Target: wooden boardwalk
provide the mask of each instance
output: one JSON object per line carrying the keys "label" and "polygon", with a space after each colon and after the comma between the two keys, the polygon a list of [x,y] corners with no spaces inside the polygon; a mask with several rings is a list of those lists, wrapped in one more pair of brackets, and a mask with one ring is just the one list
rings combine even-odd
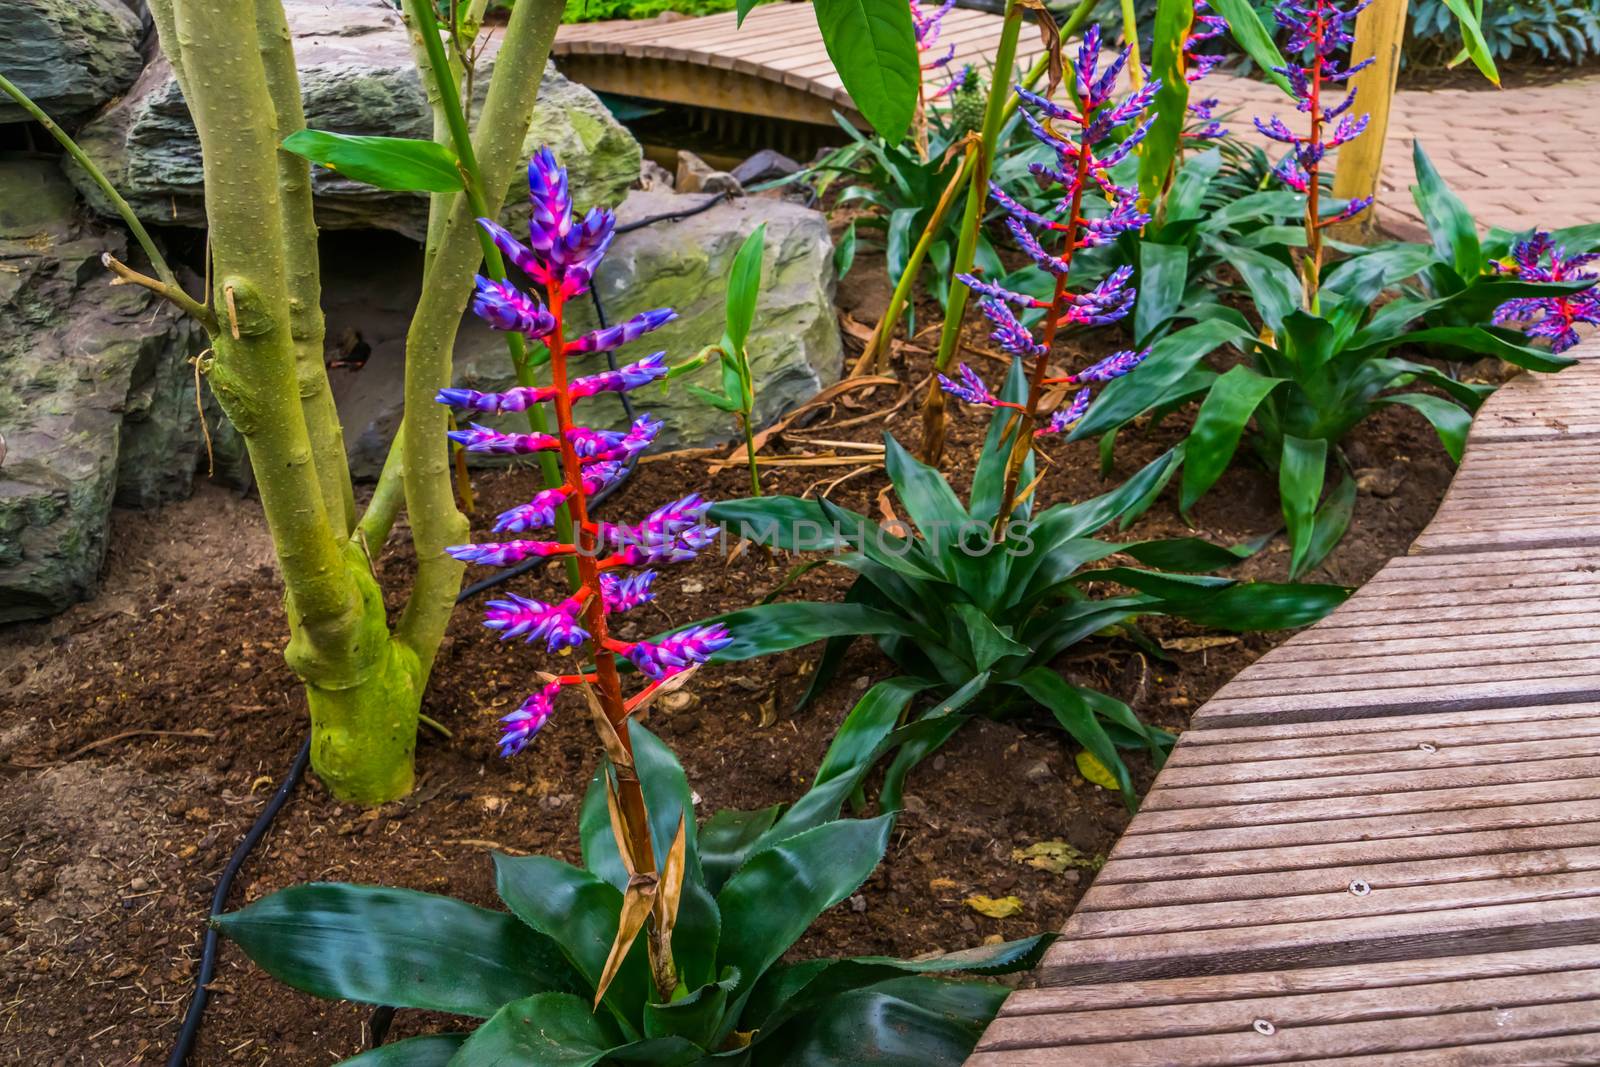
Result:
{"label": "wooden boardwalk", "polygon": [[1586,361],[1557,376],[1522,376],[1496,393],[1478,415],[1457,480],[1409,556],[1393,560],[1330,617],[1260,658],[1199,709],[1144,804],[1037,972],[1042,987],[1013,994],[980,1042],[969,1067],[1297,1064],[1600,1064],[1600,414],[1600,342],[1589,343]]}

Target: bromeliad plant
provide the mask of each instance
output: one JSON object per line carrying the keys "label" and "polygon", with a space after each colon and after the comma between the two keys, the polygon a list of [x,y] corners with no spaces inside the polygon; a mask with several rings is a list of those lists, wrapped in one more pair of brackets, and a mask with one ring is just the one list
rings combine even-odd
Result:
{"label": "bromeliad plant", "polygon": [[632,727],[632,761],[657,842],[674,841],[660,856],[660,899],[671,899],[674,923],[667,932],[675,982],[663,991],[638,943],[620,957],[608,947],[612,930],[640,919],[631,906],[639,880],[617,843],[613,761],[591,780],[580,814],[581,867],[546,856],[494,856],[496,889],[509,914],[439,895],[377,886],[315,883],[287,888],[212,921],[276,979],[321,997],[449,1013],[482,1022],[473,1030],[410,1038],[345,1061],[346,1067],[575,1067],[617,1063],[775,1067],[835,1064],[958,1067],[1009,991],[1002,985],[949,976],[1006,974],[1032,967],[1053,938],[1053,934],[912,960],[876,956],[779,962],[817,917],[855,892],[883,858],[894,818],[839,819],[841,804],[861,783],[896,732],[894,693],[886,682],[851,717],[828,750],[811,789],[792,806],[719,812],[697,827],[689,784],[672,751],[642,727]]}
{"label": "bromeliad plant", "polygon": [[[835,564],[858,575],[843,603],[769,602],[707,621],[729,627],[735,638],[714,660],[743,660],[827,639],[807,700],[832,679],[853,639],[870,634],[900,669],[900,708],[923,696],[935,702],[912,719],[879,798],[886,808],[896,807],[905,773],[976,713],[999,717],[1042,704],[1069,734],[1115,775],[1131,804],[1134,788],[1117,746],[1148,747],[1159,759],[1168,737],[1144,725],[1126,704],[1065,679],[1054,663],[1078,643],[1146,615],[1174,615],[1225,629],[1249,630],[1306,625],[1343,600],[1345,589],[1246,583],[1194,572],[1212,571],[1238,562],[1247,553],[1192,538],[1123,543],[1100,540],[1093,535],[1137,508],[1170,477],[1180,457],[1169,451],[1111,493],[1081,503],[1056,505],[1035,515],[1025,497],[1014,508],[1000,538],[994,537],[1017,423],[1009,407],[999,407],[992,418],[967,502],[960,501],[940,473],[914,459],[891,438],[885,440],[887,471],[909,524],[881,525],[825,500],[778,497],[717,503],[708,514],[732,533],[790,551],[828,554],[807,567]],[[1026,396],[1027,376],[1018,360],[1000,396],[1013,406]],[[1087,592],[1092,583],[1121,586],[1131,591],[1097,599]],[[1120,553],[1138,565],[1088,568]]]}
{"label": "bromeliad plant", "polygon": [[[1085,384],[1067,406],[1045,415],[1041,408],[1048,387],[1110,380],[1129,372],[1145,355],[1137,351],[1120,352],[1076,374],[1052,379],[1048,374],[1049,355],[1062,325],[1094,326],[1117,322],[1131,311],[1136,294],[1128,284],[1132,271],[1116,270],[1092,288],[1076,294],[1068,290],[1074,255],[1080,250],[1107,244],[1148,221],[1148,215],[1139,209],[1136,191],[1116,184],[1107,172],[1139,145],[1154,118],[1139,122],[1162,83],[1153,80],[1118,103],[1112,102],[1116,78],[1130,56],[1125,48],[1102,73],[1099,69],[1100,29],[1092,25],[1085,33],[1073,67],[1077,108],[1060,105],[1019,87],[1023,119],[1034,136],[1055,155],[1055,165],[1040,163],[1029,168],[1037,177],[1056,184],[1060,199],[1051,215],[1032,211],[994,184],[989,192],[1008,216],[1005,223],[1022,250],[1054,279],[1049,300],[1024,295],[969,274],[960,275],[961,282],[983,297],[980,307],[996,328],[991,336],[1003,350],[1031,362],[1026,400],[1014,406],[1019,420],[1011,456],[1007,460],[996,524],[1002,530],[1013,510],[1023,467],[1031,455],[1036,433],[1061,433],[1082,418],[1092,393]],[[939,374],[939,387],[967,403],[992,406],[1000,402],[963,363],[959,383]],[[1010,306],[1043,310],[1042,336],[1036,339]],[[1108,212],[1095,218],[1086,214],[1086,194],[1095,189],[1107,202]],[[1096,153],[1122,125],[1135,124],[1116,144]],[[1043,242],[1060,234],[1059,245],[1052,251]]]}

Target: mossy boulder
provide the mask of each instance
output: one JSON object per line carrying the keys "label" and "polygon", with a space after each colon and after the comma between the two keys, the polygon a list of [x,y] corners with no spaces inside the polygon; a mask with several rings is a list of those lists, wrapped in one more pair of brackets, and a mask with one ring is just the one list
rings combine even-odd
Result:
{"label": "mossy boulder", "polygon": [[123,238],[73,217],[71,191],[51,160],[0,158],[0,288],[0,431],[8,445],[0,474],[0,622],[47,616],[93,594],[105,550],[112,504],[144,506],[187,494],[203,447],[188,359],[202,348],[200,331],[148,291],[132,286],[112,286],[99,258],[105,252],[126,256]]}
{"label": "mossy boulder", "polygon": [[[293,38],[308,127],[350,134],[431,137],[432,121],[399,12],[382,0],[287,0],[284,6]],[[204,226],[203,177],[198,138],[168,62],[157,55],[125,96],[79,131],[79,142],[145,221],[184,226]],[[584,206],[617,204],[640,175],[641,148],[592,92],[560,75],[552,65],[545,70],[527,148],[549,143],[570,167],[574,191]],[[426,198],[420,194],[379,190],[316,167],[312,174],[319,224],[330,229],[387,229],[420,239],[426,223]],[[479,61],[474,85],[478,106],[486,93],[500,36],[495,33]],[[113,214],[109,204],[80,168],[68,163],[69,173],[87,201],[103,214]],[[509,203],[525,204],[525,186],[519,173]]]}
{"label": "mossy boulder", "polygon": [[[0,20],[0,64],[6,76],[48,114],[60,122],[85,115],[127,89],[139,75],[143,62],[140,50],[142,31],[140,19],[124,0],[6,0]],[[28,121],[28,115],[8,98],[0,94],[0,123]]]}

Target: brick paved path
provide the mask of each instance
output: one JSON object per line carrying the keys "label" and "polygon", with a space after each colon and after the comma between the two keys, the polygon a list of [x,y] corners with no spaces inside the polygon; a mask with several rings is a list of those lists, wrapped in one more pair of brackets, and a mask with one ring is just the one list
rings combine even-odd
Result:
{"label": "brick paved path", "polygon": [[[1496,91],[1453,89],[1399,92],[1392,110],[1379,197],[1380,217],[1385,228],[1413,237],[1421,219],[1408,189],[1413,182],[1412,144],[1418,137],[1445,181],[1463,198],[1480,224],[1515,229],[1556,227],[1600,221],[1600,94],[1600,78],[1591,76],[1548,87]],[[1250,116],[1278,112],[1296,130],[1294,110],[1286,95],[1269,84],[1215,74],[1195,87],[1221,99],[1224,111],[1239,108],[1239,114],[1225,126],[1239,134],[1250,129]]]}

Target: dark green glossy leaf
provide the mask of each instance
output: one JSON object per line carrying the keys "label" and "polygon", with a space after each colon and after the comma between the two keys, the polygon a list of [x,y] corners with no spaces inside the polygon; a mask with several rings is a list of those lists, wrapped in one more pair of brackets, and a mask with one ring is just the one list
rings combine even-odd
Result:
{"label": "dark green glossy leaf", "polygon": [[1219,246],[1219,253],[1242,277],[1258,312],[1264,322],[1275,331],[1281,329],[1285,317],[1301,307],[1303,300],[1303,290],[1298,276],[1292,267],[1262,252],[1234,245]]}
{"label": "dark green glossy leaf", "polygon": [[[571,994],[540,994],[505,1005],[492,1019],[471,1035],[451,1061],[451,1067],[593,1067],[605,1059],[609,1051],[623,1040],[601,1015],[593,1013],[587,1003]],[[663,1059],[663,1063],[686,1065],[694,1060],[683,1056]]]}
{"label": "dark green glossy leaf", "polygon": [[[1203,626],[1236,632],[1298,628],[1318,621],[1347,598],[1351,590],[1339,586],[1299,583],[1241,582],[1222,589],[1196,591],[1189,597],[1170,597],[1160,607],[1162,613],[1184,618]],[[1320,563],[1313,535],[1313,547],[1308,556],[1307,569]],[[1329,497],[1330,504],[1336,500],[1337,492]]]}
{"label": "dark green glossy leaf", "polygon": [[1438,259],[1454,265],[1456,271],[1463,279],[1470,279],[1480,272],[1483,260],[1476,224],[1464,203],[1452,192],[1434,167],[1419,139],[1414,142],[1413,157],[1417,183],[1413,188],[1413,196],[1426,224]]}
{"label": "dark green glossy leaf", "polygon": [[643,1012],[644,1033],[649,1038],[679,1038],[702,1047],[712,1047],[722,1027],[729,996],[739,984],[738,972],[732,970],[721,980],[701,986],[685,996],[666,1004],[651,1003],[646,1005]]}
{"label": "dark green glossy leaf", "polygon": [[744,862],[753,846],[773,825],[782,811],[782,805],[777,804],[753,811],[726,809],[717,812],[700,828],[699,839],[701,862],[707,888],[714,894],[719,892],[728,877]]}
{"label": "dark green glossy leaf", "polygon": [[1256,545],[1223,546],[1197,537],[1154,540],[1115,546],[1118,551],[1126,553],[1143,564],[1165,570],[1207,572],[1232,566],[1259,550]]}
{"label": "dark green glossy leaf", "polygon": [[504,1004],[535,991],[576,989],[576,977],[550,939],[530,930],[510,915],[473,906],[448,897],[402,889],[334,883],[311,883],[280,890],[238,911],[214,917],[213,924],[266,971],[287,985],[321,997],[488,1017]]}
{"label": "dark green glossy leaf", "polygon": [[835,247],[833,261],[836,278],[843,279],[852,268],[858,245],[856,223],[853,219],[841,235]]}
{"label": "dark green glossy leaf", "polygon": [[[691,791],[683,768],[670,748],[641,725],[632,722],[630,729],[636,769],[650,814],[651,831],[658,866],[663,863],[675,837],[680,815],[686,820],[686,841],[691,870],[696,869],[693,858],[697,855],[695,818]],[[626,887],[628,878],[611,828],[602,776],[607,771],[604,764],[591,779],[583,802],[580,818],[580,835],[585,868],[620,890]]]}
{"label": "dark green glossy leaf", "polygon": [[340,1062],[336,1067],[446,1067],[469,1034],[440,1034],[412,1038],[385,1045]]}
{"label": "dark green glossy leaf", "polygon": [[938,705],[924,713],[916,722],[904,727],[896,734],[901,746],[886,772],[879,794],[879,803],[882,810],[893,812],[902,808],[904,782],[910,771],[921,761],[947,741],[966,720],[964,709],[983,692],[991,678],[986,671],[970,679]]}
{"label": "dark green glossy leaf", "polygon": [[1212,181],[1222,168],[1223,160],[1220,150],[1213,148],[1188,157],[1178,169],[1165,201],[1165,221],[1169,226],[1175,222],[1201,217],[1202,204]]}
{"label": "dark green glossy leaf", "polygon": [[1180,507],[1185,514],[1217,480],[1230,464],[1246,425],[1258,406],[1285,379],[1262,376],[1241,363],[1223,374],[1211,388],[1201,406],[1186,444]]}
{"label": "dark green glossy leaf", "polygon": [[349,179],[389,190],[446,193],[459,191],[464,187],[456,158],[449,148],[429,140],[375,136],[361,136],[302,129],[285,138],[281,146],[284,150],[321,165]]}
{"label": "dark green glossy leaf", "polygon": [[[1344,536],[1352,517],[1356,498],[1356,484],[1354,478],[1347,473],[1318,509],[1305,566],[1308,570],[1320,564]],[[1287,587],[1291,589],[1334,588],[1298,585]]]}
{"label": "dark green glossy leaf", "polygon": [[1290,578],[1298,578],[1305,568],[1310,548],[1316,508],[1322,492],[1326,470],[1327,442],[1322,439],[1309,440],[1285,434],[1280,463],[1280,496],[1291,545]]}
{"label": "dark green glossy leaf", "polygon": [[1150,342],[1158,331],[1176,315],[1181,304],[1189,274],[1189,252],[1183,245],[1159,244],[1142,240],[1138,246],[1137,296],[1134,312],[1134,334],[1139,345]]}
{"label": "dark green glossy leaf", "polygon": [[1152,346],[1150,355],[1134,371],[1108,384],[1101,392],[1087,414],[1068,435],[1068,440],[1080,440],[1123,425],[1166,399],[1172,391],[1207,354],[1224,344],[1252,342],[1254,338],[1249,330],[1225,319],[1212,319],[1184,328],[1163,338]]}
{"label": "dark green glossy leaf", "polygon": [[930,543],[947,546],[951,544],[957,532],[972,523],[971,517],[941,474],[912,456],[887,432],[884,436],[886,471],[912,522]]}
{"label": "dark green glossy leaf", "polygon": [[1064,730],[1115,775],[1126,800],[1131,803],[1136,795],[1128,770],[1111,739],[1099,721],[1091,704],[1086,700],[1082,689],[1069,683],[1052,669],[1041,666],[1032,668],[1018,677],[1013,683],[1052,713]]}
{"label": "dark green glossy leaf", "polygon": [[1379,398],[1377,402],[1383,404],[1401,404],[1412,408],[1424,416],[1434,428],[1451,458],[1459,463],[1463,455],[1467,434],[1473,417],[1453,401],[1428,394],[1408,393]]}
{"label": "dark green glossy leaf", "polygon": [[906,136],[918,99],[921,71],[909,7],[897,0],[812,0],[826,51],[856,108],[888,143],[897,144]]}
{"label": "dark green glossy leaf", "polygon": [[[533,929],[555,941],[573,967],[583,976],[589,990],[596,989],[618,928],[624,894],[594,874],[551,857],[537,855],[516,857],[495,853],[496,891],[516,916]],[[603,998],[619,1022],[633,1019],[648,995],[649,979],[644,939],[636,940]]]}
{"label": "dark green glossy leaf", "polygon": [[952,1067],[962,1064],[1009,991],[1005,987],[987,983],[951,983],[928,978],[902,978],[830,998],[769,1034],[760,1035],[752,1052],[751,1067],[815,1067],[822,1064],[848,1064],[855,1067]]}
{"label": "dark green glossy leaf", "polygon": [[805,931],[820,914],[844,900],[866,880],[881,859],[894,821],[890,814],[867,820],[846,819],[825,824],[773,844],[751,856],[728,880],[716,898],[725,922],[718,962],[738,969],[742,977],[740,989],[744,994]]}
{"label": "dark green glossy leaf", "polygon": [[[986,524],[993,523],[1000,507],[1003,491],[1003,474],[1019,422],[1009,410],[997,407],[990,420],[985,441],[974,476],[968,507],[969,514],[978,521]],[[1000,399],[1014,403],[1023,403],[1028,388],[1026,370],[1021,360],[1013,359],[999,394]],[[1031,452],[1019,484],[1026,484],[1032,481],[1033,456]]]}
{"label": "dark green glossy leaf", "polygon": [[1441,345],[1479,354],[1496,356],[1508,362],[1526,369],[1543,372],[1556,372],[1574,364],[1576,360],[1571,357],[1521,343],[1521,336],[1510,331],[1489,327],[1432,327],[1411,332],[1404,337],[1407,342],[1422,345]]}
{"label": "dark green glossy leaf", "polygon": [[843,635],[874,635],[895,634],[918,640],[937,640],[932,633],[908,619],[878,609],[850,603],[802,603],[787,602],[754,606],[701,621],[701,624],[718,623],[727,626],[735,640],[713,657],[713,662],[736,662],[800,647],[827,638]]}

